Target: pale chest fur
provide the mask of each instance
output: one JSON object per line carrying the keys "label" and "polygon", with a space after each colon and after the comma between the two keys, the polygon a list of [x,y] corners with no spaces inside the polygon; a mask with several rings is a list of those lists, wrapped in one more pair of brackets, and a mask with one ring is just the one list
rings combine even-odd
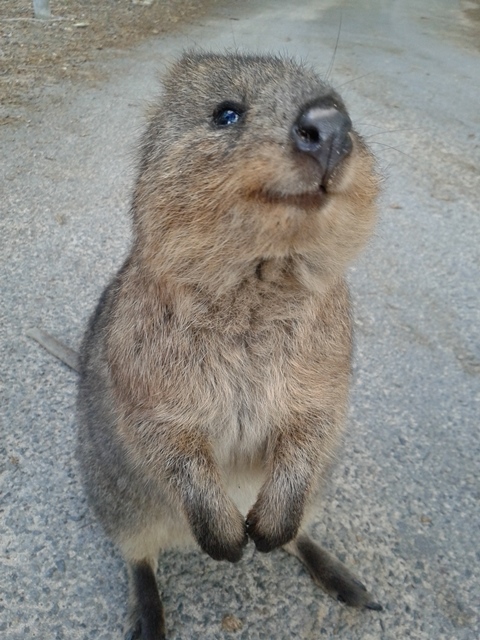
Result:
{"label": "pale chest fur", "polygon": [[204,363],[205,384],[211,387],[211,393],[206,395],[202,383],[196,386],[199,400],[208,396],[210,403],[211,418],[203,425],[223,480],[224,488],[245,515],[253,503],[266,476],[267,460],[279,429],[288,414],[291,394],[290,365],[283,332],[276,327],[260,333],[246,333],[233,339],[219,337],[211,347]]}

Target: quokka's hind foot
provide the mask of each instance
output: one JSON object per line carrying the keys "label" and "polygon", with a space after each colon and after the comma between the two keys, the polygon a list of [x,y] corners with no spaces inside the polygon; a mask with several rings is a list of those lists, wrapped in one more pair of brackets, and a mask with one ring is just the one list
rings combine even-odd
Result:
{"label": "quokka's hind foot", "polygon": [[381,612],[382,606],[375,601],[362,583],[338,560],[310,539],[306,534],[302,533],[284,547],[286,551],[297,557],[307,568],[316,584],[337,600],[350,606],[360,608],[365,608]]}
{"label": "quokka's hind foot", "polygon": [[131,607],[131,628],[125,636],[125,640],[166,640],[163,607],[157,585],[153,565],[146,559],[145,561],[130,564],[131,596],[132,602]]}

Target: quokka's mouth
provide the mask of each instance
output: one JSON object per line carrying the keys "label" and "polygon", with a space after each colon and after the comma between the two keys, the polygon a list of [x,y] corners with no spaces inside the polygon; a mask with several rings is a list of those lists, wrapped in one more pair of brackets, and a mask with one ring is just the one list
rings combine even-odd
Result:
{"label": "quokka's mouth", "polygon": [[286,193],[267,191],[262,191],[251,194],[254,198],[268,204],[275,205],[293,206],[302,209],[317,209],[323,207],[328,197],[328,193],[326,187],[321,183],[317,190],[300,193]]}

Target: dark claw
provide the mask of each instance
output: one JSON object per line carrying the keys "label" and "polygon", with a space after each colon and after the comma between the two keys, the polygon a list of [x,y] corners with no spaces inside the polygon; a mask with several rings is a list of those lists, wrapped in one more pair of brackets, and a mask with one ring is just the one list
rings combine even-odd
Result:
{"label": "dark claw", "polygon": [[262,553],[267,553],[275,549],[278,545],[273,544],[265,539],[266,538],[254,538],[255,545],[257,550]]}
{"label": "dark claw", "polygon": [[357,579],[353,579],[353,581],[358,587],[364,591],[368,591],[367,590],[365,586],[365,585],[358,580]]}
{"label": "dark claw", "polygon": [[383,611],[383,606],[378,603],[374,602],[370,602],[366,604],[363,606],[367,609],[377,611]]}

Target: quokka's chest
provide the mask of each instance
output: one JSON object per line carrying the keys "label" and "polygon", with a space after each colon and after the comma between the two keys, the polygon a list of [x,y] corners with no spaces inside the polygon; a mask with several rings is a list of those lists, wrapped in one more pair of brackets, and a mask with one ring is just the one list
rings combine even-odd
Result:
{"label": "quokka's chest", "polygon": [[273,426],[287,410],[292,365],[285,350],[266,335],[263,340],[242,339],[233,344],[216,346],[204,366],[205,382],[209,383],[212,392],[209,396],[213,404],[218,410],[220,419],[212,436],[228,440],[240,451],[252,449],[255,453],[268,437]]}

